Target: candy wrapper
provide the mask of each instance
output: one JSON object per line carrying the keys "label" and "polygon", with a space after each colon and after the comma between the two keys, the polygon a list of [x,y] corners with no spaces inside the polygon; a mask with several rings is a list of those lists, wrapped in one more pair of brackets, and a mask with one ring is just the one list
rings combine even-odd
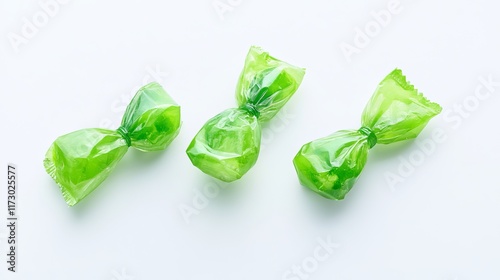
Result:
{"label": "candy wrapper", "polygon": [[205,173],[226,182],[234,181],[242,177],[256,162],[260,151],[261,133],[261,124],[272,119],[296,91],[301,83],[305,73],[304,69],[290,65],[271,56],[258,47],[252,47],[247,56],[236,90],[236,98],[239,107],[224,111],[211,119],[204,125],[191,142],[186,152],[193,164]]}
{"label": "candy wrapper", "polygon": [[389,144],[404,140],[416,138],[430,120],[441,112],[441,107],[437,104],[429,101],[410,84],[400,70],[396,69],[387,76],[378,86],[372,97],[366,106],[362,115],[361,128],[357,130],[343,130],[326,137],[305,144],[294,158],[293,162],[301,184],[307,187],[326,198],[339,200],[343,199],[353,186],[364,167],[367,159],[369,149],[373,148],[377,144]]}
{"label": "candy wrapper", "polygon": [[180,108],[158,83],[150,83],[139,90],[127,107],[120,127],[116,130],[99,129],[99,128],[79,130],[62,136],[56,139],[47,152],[44,164],[46,171],[56,182],[60,187],[64,198],[68,205],[73,206],[84,198],[103,182],[125,154],[130,146],[145,152],[164,150],[178,134],[180,127]]}

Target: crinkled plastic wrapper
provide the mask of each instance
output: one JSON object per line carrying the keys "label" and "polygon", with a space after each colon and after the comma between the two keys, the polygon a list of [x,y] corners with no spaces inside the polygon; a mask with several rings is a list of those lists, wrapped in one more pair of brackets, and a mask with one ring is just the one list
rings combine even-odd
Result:
{"label": "crinkled plastic wrapper", "polygon": [[44,166],[46,171],[60,187],[64,198],[68,205],[73,206],[87,196],[104,181],[127,151],[130,146],[145,152],[164,150],[179,133],[181,123],[180,108],[158,83],[150,83],[139,90],[126,109],[121,125],[117,130],[112,130],[96,128],[79,130],[59,137],[53,143],[45,155]]}
{"label": "crinkled plastic wrapper", "polygon": [[357,130],[344,130],[336,132],[329,136],[305,144],[296,155],[293,162],[301,184],[327,198],[339,200],[343,199],[353,186],[364,167],[367,160],[369,150],[378,143],[385,144],[416,138],[432,118],[440,113],[442,109],[438,104],[429,101],[410,84],[400,70],[396,69],[389,74],[379,85],[372,97],[366,106],[362,115],[361,128]]}
{"label": "crinkled plastic wrapper", "polygon": [[193,139],[186,151],[192,163],[202,171],[207,174],[223,181],[230,182],[241,178],[256,162],[260,151],[261,135],[261,124],[273,118],[297,90],[301,83],[305,72],[303,68],[296,67],[272,57],[268,53],[257,47],[251,47],[246,59],[245,65],[239,80],[236,91],[236,98],[239,107],[226,110],[209,120],[201,129]]}

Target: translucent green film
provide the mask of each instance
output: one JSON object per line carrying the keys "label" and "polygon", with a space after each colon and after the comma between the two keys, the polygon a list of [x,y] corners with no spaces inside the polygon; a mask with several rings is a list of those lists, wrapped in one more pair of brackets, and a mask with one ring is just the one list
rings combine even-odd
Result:
{"label": "translucent green film", "polygon": [[241,178],[256,162],[260,151],[261,131],[261,124],[272,119],[298,89],[305,73],[304,69],[290,65],[271,56],[258,47],[252,47],[247,56],[236,90],[236,97],[239,108],[227,110],[215,116],[206,123],[193,139],[186,151],[192,163],[202,171],[207,174],[223,181],[230,182]]}
{"label": "translucent green film", "polygon": [[305,144],[296,155],[293,161],[300,183],[326,198],[339,200],[343,199],[353,186],[364,167],[367,160],[369,150],[378,143],[383,144],[388,144],[417,137],[430,120],[441,112],[441,107],[437,104],[429,101],[410,84],[400,70],[396,69],[389,74],[378,86],[365,108],[362,115],[361,128],[357,130],[349,130],[339,131],[329,136]]}
{"label": "translucent green film", "polygon": [[145,152],[164,150],[179,133],[181,123],[180,114],[180,108],[158,83],[150,83],[139,90],[128,106],[125,113],[120,127],[116,131],[96,128],[80,130],[58,137],[47,151],[44,163],[46,171],[60,187],[64,198],[68,205],[73,206],[84,198],[103,182],[125,154],[130,146]]}

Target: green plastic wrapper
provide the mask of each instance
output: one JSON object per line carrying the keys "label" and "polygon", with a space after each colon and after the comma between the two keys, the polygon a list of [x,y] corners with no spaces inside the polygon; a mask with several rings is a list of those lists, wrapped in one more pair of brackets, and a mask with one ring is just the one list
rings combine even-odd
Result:
{"label": "green plastic wrapper", "polygon": [[396,69],[386,76],[378,86],[363,112],[361,120],[361,128],[357,130],[341,130],[326,137],[304,144],[293,160],[294,165],[301,184],[329,199],[342,200],[351,189],[362,171],[367,160],[369,149],[373,148],[377,143],[384,144],[389,144],[405,140],[416,138],[432,118],[440,113],[442,109],[438,104],[429,101],[410,84],[400,70]]}
{"label": "green plastic wrapper", "polygon": [[120,160],[125,154],[130,146],[145,152],[164,150],[179,133],[181,123],[180,114],[180,108],[158,83],[153,82],[140,89],[127,107],[120,126],[117,130],[112,130],[96,128],[79,130],[59,137],[53,143],[46,153],[44,164],[46,171],[60,187],[64,198],[68,205],[73,206],[88,195],[105,180]]}
{"label": "green plastic wrapper", "polygon": [[258,47],[251,47],[246,59],[243,71],[240,76],[236,91],[236,96],[238,107],[226,110],[207,121],[191,142],[186,152],[192,163],[206,174],[226,182],[234,181],[241,178],[256,162],[260,151],[261,135],[261,124],[272,119],[298,89],[305,73],[304,69],[290,65],[271,56]]}

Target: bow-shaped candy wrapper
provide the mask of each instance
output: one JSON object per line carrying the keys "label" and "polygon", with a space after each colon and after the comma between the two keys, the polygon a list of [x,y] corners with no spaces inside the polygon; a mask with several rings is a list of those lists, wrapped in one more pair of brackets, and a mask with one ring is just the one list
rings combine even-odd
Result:
{"label": "bow-shaped candy wrapper", "polygon": [[294,165],[301,184],[326,198],[339,200],[343,199],[353,186],[364,167],[367,160],[368,151],[378,143],[383,144],[389,144],[400,141],[416,138],[432,118],[440,113],[442,109],[438,104],[429,101],[410,84],[400,70],[396,69],[383,79],[363,111],[361,122],[361,128],[357,130],[341,130],[326,137],[304,144],[293,160]]}
{"label": "bow-shaped candy wrapper", "polygon": [[236,96],[238,108],[228,109],[208,120],[191,142],[186,152],[193,164],[205,173],[226,182],[234,181],[241,178],[256,162],[260,151],[261,133],[261,124],[272,119],[297,90],[302,81],[305,72],[303,68],[296,67],[272,57],[268,53],[257,47],[251,47],[246,59],[236,90]]}
{"label": "bow-shaped candy wrapper", "polygon": [[103,182],[125,154],[130,146],[145,152],[164,150],[179,133],[181,123],[180,116],[180,108],[158,83],[153,82],[139,89],[135,96],[127,107],[120,126],[117,130],[112,130],[96,128],[79,130],[59,137],[53,143],[45,155],[44,166],[46,171],[60,187],[64,198],[68,205],[73,206],[84,198]]}

